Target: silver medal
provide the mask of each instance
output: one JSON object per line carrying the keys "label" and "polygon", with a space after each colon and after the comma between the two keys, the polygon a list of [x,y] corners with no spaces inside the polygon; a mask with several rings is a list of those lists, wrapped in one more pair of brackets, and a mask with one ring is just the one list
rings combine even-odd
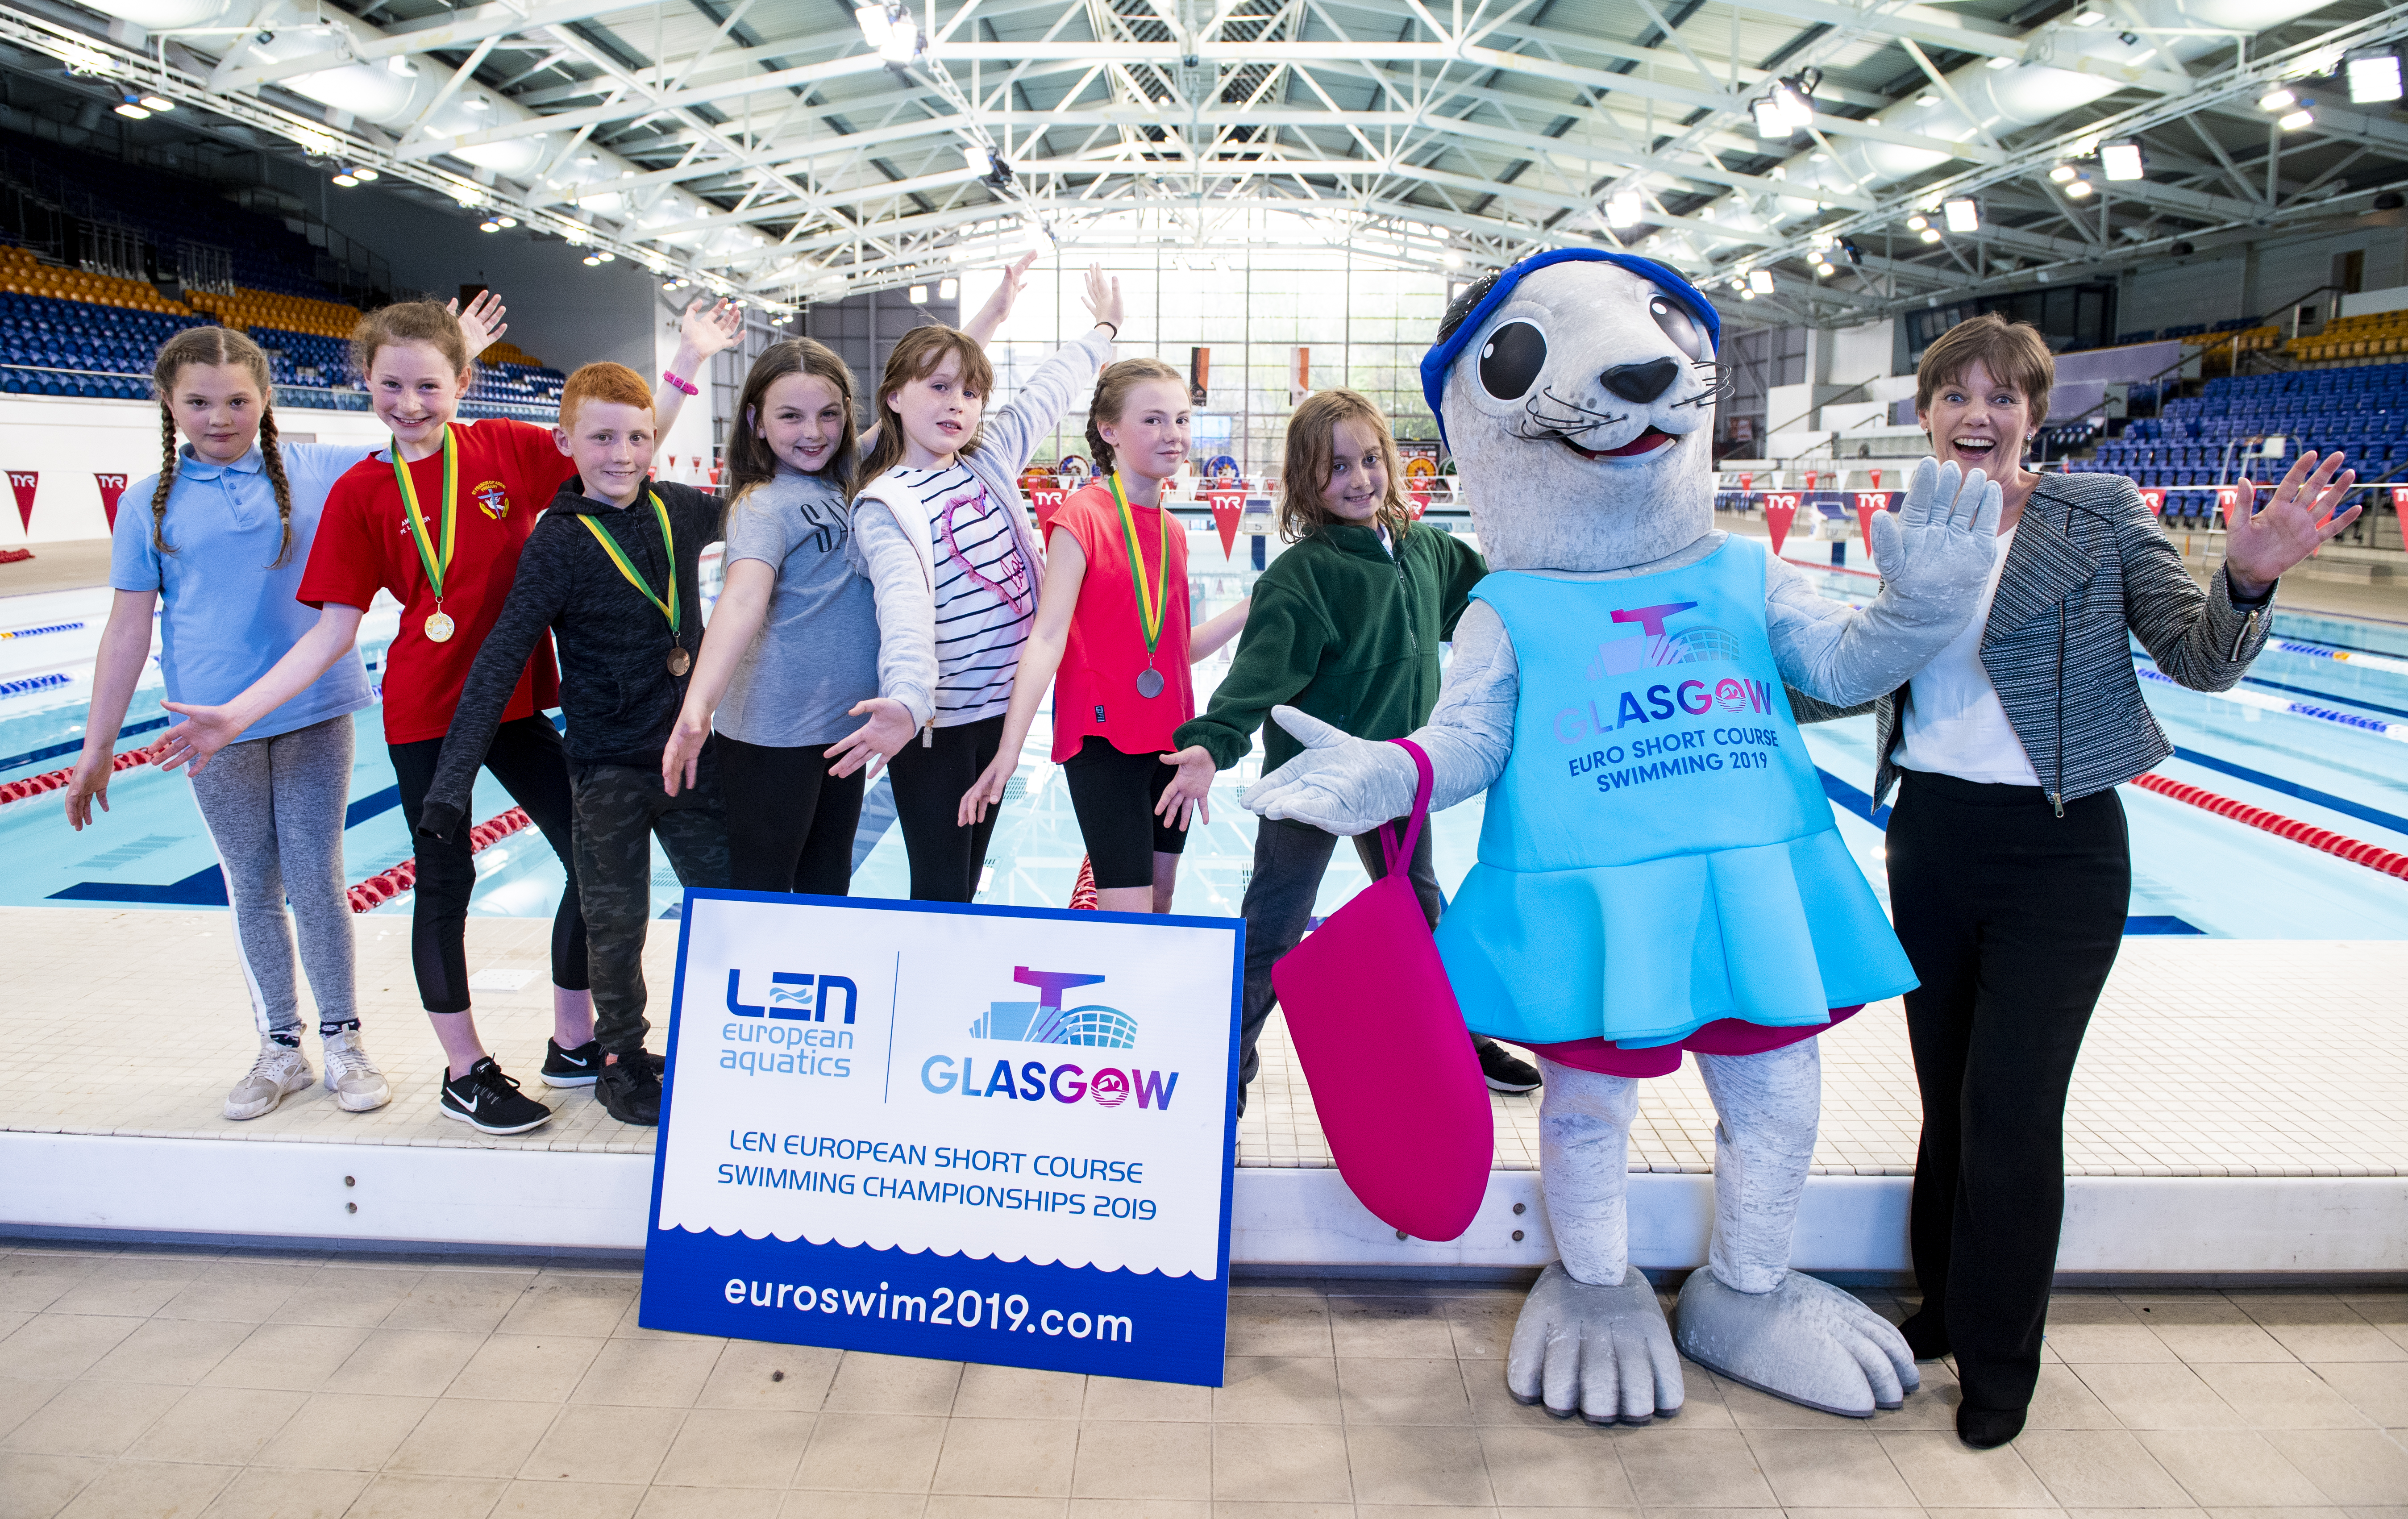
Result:
{"label": "silver medal", "polygon": [[1165,678],[1158,670],[1149,667],[1138,676],[1135,682],[1137,691],[1141,697],[1150,699],[1158,696],[1165,688]]}

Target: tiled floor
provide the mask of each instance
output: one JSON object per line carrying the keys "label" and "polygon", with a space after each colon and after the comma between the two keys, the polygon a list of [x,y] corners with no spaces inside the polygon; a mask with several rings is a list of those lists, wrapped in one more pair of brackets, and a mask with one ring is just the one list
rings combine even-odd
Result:
{"label": "tiled floor", "polygon": [[[0,908],[0,939],[11,947],[0,978],[0,1064],[27,1076],[0,1094],[0,1129],[244,1139],[650,1153],[653,1135],[611,1122],[588,1096],[548,1094],[561,1116],[523,1139],[486,1139],[436,1113],[437,1054],[408,968],[408,921],[375,915],[360,920],[358,982],[367,1041],[394,1082],[395,1101],[376,1114],[343,1114],[317,1089],[247,1125],[220,1117],[223,1096],[256,1047],[224,913]],[[2408,1044],[2397,1037],[2408,943],[2171,939],[2128,939],[2086,1040],[2068,1116],[2068,1170],[2076,1175],[2408,1175]],[[1899,1005],[1878,1003],[1823,1037],[1825,1096],[1816,1168],[1828,1174],[1911,1175],[1920,1113]],[[531,1086],[549,1028],[548,920],[479,917],[469,919],[469,962],[481,975],[523,973],[519,991],[479,991],[478,1017],[492,1049]],[[1240,1166],[1322,1168],[1331,1164],[1305,1081],[1276,1018],[1266,1043],[1264,1074],[1239,1131]],[[1709,1171],[1713,1117],[1692,1061],[1677,1076],[1648,1083],[1633,1139],[1633,1167],[1655,1171]],[[1498,1169],[1536,1168],[1538,1099],[1496,1098]],[[658,1050],[675,967],[676,924],[660,922],[647,950]],[[67,1025],[87,1031],[79,1043],[56,1038]],[[107,1044],[108,1058],[92,1059],[92,1039]]]}
{"label": "tiled floor", "polygon": [[1956,1385],[1941,1365],[1902,1411],[1860,1423],[1795,1409],[1687,1367],[1687,1407],[1677,1421],[1612,1431],[1558,1423],[1505,1397],[1500,1362],[1521,1296],[1515,1287],[1412,1288],[1391,1283],[1240,1286],[1233,1301],[1226,1387],[1214,1390],[659,1334],[636,1328],[633,1271],[343,1257],[18,1248],[0,1240],[0,1519],[455,1519],[708,1515],[710,1519],[1336,1518],[1346,1515],[1713,1515],[2128,1514],[2402,1519],[2408,1509],[2408,1293],[2060,1294],[2030,1429],[2010,1449],[1975,1455],[1951,1433]]}

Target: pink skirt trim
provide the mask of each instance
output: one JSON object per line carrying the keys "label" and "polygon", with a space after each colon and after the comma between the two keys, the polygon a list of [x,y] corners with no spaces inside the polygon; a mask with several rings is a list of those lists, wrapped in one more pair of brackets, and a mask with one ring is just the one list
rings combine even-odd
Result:
{"label": "pink skirt trim", "polygon": [[1586,1071],[1629,1078],[1649,1078],[1670,1075],[1679,1068],[1684,1050],[1720,1055],[1745,1055],[1770,1052],[1818,1035],[1862,1010],[1862,1004],[1830,1010],[1830,1021],[1824,1025],[1778,1027],[1754,1024],[1739,1019],[1725,1019],[1707,1024],[1677,1042],[1628,1050],[1597,1038],[1550,1044],[1529,1044],[1526,1048],[1549,1060]]}

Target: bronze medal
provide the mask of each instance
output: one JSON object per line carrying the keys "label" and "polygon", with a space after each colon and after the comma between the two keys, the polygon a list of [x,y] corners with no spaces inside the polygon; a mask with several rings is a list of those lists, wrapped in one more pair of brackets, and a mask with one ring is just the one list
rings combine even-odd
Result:
{"label": "bronze medal", "polygon": [[673,677],[684,677],[692,666],[692,658],[688,652],[681,646],[673,646],[666,657],[666,668]]}

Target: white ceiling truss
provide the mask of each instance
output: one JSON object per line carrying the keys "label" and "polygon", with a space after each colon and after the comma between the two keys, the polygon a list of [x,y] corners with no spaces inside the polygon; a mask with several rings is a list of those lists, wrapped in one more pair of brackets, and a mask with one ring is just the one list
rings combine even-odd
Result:
{"label": "white ceiling truss", "polygon": [[[279,136],[318,159],[367,166],[475,208],[780,307],[963,272],[1047,236],[1070,254],[1220,253],[1249,238],[1347,248],[1360,260],[1469,272],[1554,245],[1631,247],[1684,268],[1741,321],[1845,322],[1964,292],[2094,277],[2172,251],[2396,210],[2408,180],[2408,122],[2393,103],[2353,106],[2332,77],[2344,59],[2408,38],[2408,5],[2252,0],[924,0],[906,11],[924,44],[907,63],[873,51],[846,0],[509,0],[455,9],[425,0],[29,0],[0,14],[0,41]],[[366,66],[425,78],[406,120],[362,119],[325,84]],[[1794,136],[1762,138],[1751,108],[1783,79],[1813,84]],[[1905,222],[1959,196],[1979,204],[1981,230],[1928,242]],[[2094,160],[2100,141],[2140,143],[2147,178],[2105,183]],[[2313,106],[2314,124],[2285,133],[2257,99],[2286,83]],[[2065,108],[2014,105],[2014,85],[2064,80]],[[2071,162],[2099,193],[2071,200],[2049,172]],[[1745,307],[1735,293],[1750,270],[1773,273],[1775,292]],[[126,21],[169,12],[208,22],[145,32]]]}

